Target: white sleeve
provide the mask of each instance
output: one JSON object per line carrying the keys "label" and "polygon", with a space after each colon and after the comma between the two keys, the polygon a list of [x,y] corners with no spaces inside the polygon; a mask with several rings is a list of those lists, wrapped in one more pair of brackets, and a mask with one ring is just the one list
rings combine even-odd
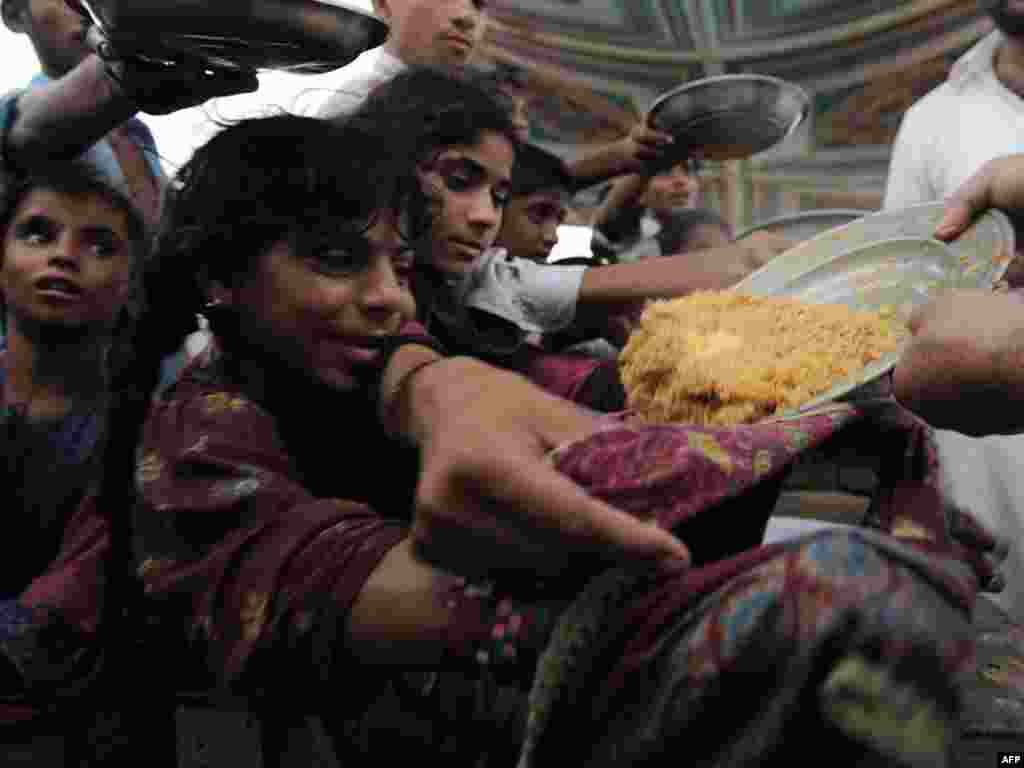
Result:
{"label": "white sleeve", "polygon": [[509,320],[530,333],[546,333],[563,330],[571,324],[575,316],[580,288],[587,266],[560,266],[540,264],[528,260],[509,257],[503,249],[493,249],[479,258],[469,274],[464,277],[459,290],[459,298],[465,305]]}
{"label": "white sleeve", "polygon": [[941,130],[940,126],[928,126],[926,115],[920,103],[913,106],[905,113],[893,145],[883,205],[883,209],[897,209],[921,203],[934,201],[936,197],[928,178],[928,147],[933,130]]}

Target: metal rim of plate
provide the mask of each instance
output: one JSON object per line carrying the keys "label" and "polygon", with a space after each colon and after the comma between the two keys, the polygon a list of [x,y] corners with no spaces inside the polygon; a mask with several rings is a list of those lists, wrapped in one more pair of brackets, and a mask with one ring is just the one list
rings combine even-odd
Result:
{"label": "metal rim of plate", "polygon": [[[389,31],[388,23],[364,3],[351,0],[305,0],[310,4],[350,15],[346,30],[345,54],[339,54],[340,49],[336,42],[326,48],[322,39],[313,46],[325,54],[319,61],[298,53],[309,48],[301,39],[273,39],[244,37],[234,33],[164,32],[139,37],[134,33],[121,35],[101,0],[65,0],[72,9],[82,15],[120,49],[126,49],[129,54],[172,64],[182,54],[198,57],[223,68],[250,71],[269,69],[297,73],[320,74],[345,66],[361,53],[383,43]],[[353,21],[358,25],[358,35],[352,39]]]}
{"label": "metal rim of plate", "polygon": [[[894,211],[881,211],[831,229],[797,245],[740,282],[732,289],[760,295],[768,295],[845,253],[872,243],[902,237],[931,238],[946,208],[943,203],[926,203]],[[1015,233],[1009,218],[999,210],[989,210],[977,217],[961,236],[947,244],[959,260],[960,274],[953,277],[953,288],[992,289],[1005,274],[1015,253]],[[874,395],[873,386],[894,368],[900,356],[898,352],[868,366],[856,376],[836,383],[832,388],[797,408],[771,418],[776,420],[798,417],[841,399],[853,400],[859,395],[870,398]]]}
{"label": "metal rim of plate", "polygon": [[[809,94],[795,83],[767,75],[751,74],[728,74],[709,77],[685,83],[658,96],[648,109],[647,121],[652,127],[672,133],[683,151],[706,149],[701,155],[706,159],[721,161],[743,159],[767,150],[788,138],[810,114],[811,102]],[[758,105],[758,101],[739,104],[724,98],[730,87],[754,86],[776,91],[775,105],[788,101],[788,111],[767,115],[754,109]],[[661,119],[662,113],[670,109],[669,104],[687,96],[696,96],[705,91],[712,93],[718,89],[719,105],[703,105],[684,114],[680,125],[666,125]],[[728,136],[732,151],[707,151],[706,126],[717,124],[721,131],[725,126],[742,137]]]}
{"label": "metal rim of plate", "polygon": [[779,226],[784,227],[789,224],[812,223],[818,220],[827,220],[831,218],[842,218],[846,220],[838,224],[834,224],[830,229],[871,214],[876,211],[862,209],[831,208],[833,209],[815,209],[775,217],[758,222],[737,233],[734,239],[739,240],[759,231],[772,230]]}

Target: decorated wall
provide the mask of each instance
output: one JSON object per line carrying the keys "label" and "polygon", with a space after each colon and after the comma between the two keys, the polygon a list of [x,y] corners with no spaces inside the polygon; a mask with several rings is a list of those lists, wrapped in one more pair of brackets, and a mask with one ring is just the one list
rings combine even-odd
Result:
{"label": "decorated wall", "polygon": [[906,107],[942,81],[955,59],[992,28],[976,0],[558,0],[491,0],[486,58],[523,68],[531,88],[532,138],[568,156],[624,134],[659,94],[688,80],[725,73],[760,73],[784,78],[802,85],[813,97],[813,114],[799,135],[782,146],[728,168],[708,169],[711,194],[737,226],[796,210],[827,207],[871,208],[880,205],[891,142]]}

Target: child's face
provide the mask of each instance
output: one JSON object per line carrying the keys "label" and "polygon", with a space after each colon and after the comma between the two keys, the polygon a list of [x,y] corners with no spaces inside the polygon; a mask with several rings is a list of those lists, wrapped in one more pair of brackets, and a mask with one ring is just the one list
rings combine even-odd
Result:
{"label": "child's face", "polygon": [[425,193],[430,200],[433,219],[431,234],[432,247],[430,257],[434,266],[444,273],[455,276],[463,274],[480,254],[494,244],[509,195],[511,173],[515,157],[513,144],[501,134],[486,131],[477,142],[471,145],[456,145],[445,148],[419,167],[418,174]]}
{"label": "child's face", "polygon": [[545,262],[558,240],[557,228],[565,221],[568,211],[567,192],[559,189],[539,190],[531,194],[511,197],[503,217],[503,222],[496,243],[507,249],[512,256]]}
{"label": "child's face", "polygon": [[84,17],[73,11],[64,0],[25,0],[23,10],[17,17],[17,29],[29,35],[44,71],[52,77],[61,77],[79,64],[90,53],[85,41],[87,28]]}
{"label": "child's face", "polygon": [[406,62],[441,67],[462,67],[468,62],[482,37],[485,27],[484,0],[387,0],[376,5],[390,23],[391,31],[389,40]]}
{"label": "child's face", "polygon": [[530,139],[529,105],[530,93],[524,88],[510,84],[503,84],[500,88],[501,95],[507,100],[510,111],[510,115],[515,129],[518,140],[525,143]]}
{"label": "child's face", "polygon": [[289,240],[279,241],[258,259],[250,274],[218,298],[237,309],[246,335],[335,390],[350,391],[358,387],[361,375],[374,372],[382,362],[381,342],[398,331],[402,321],[415,315],[415,305],[408,286],[414,256],[396,229],[394,217],[382,212],[366,235],[346,249],[340,246],[322,253],[296,253]]}
{"label": "child's face", "polygon": [[685,164],[681,163],[668,170],[653,177],[649,183],[643,199],[643,205],[656,211],[669,211],[687,206],[693,193],[699,188],[699,182],[695,176],[690,175],[688,168]]}
{"label": "child's face", "polygon": [[109,332],[129,295],[133,255],[128,215],[100,196],[92,194],[71,196],[44,188],[37,188],[29,193],[19,206],[4,236],[0,283],[10,321],[23,329],[52,327]]}

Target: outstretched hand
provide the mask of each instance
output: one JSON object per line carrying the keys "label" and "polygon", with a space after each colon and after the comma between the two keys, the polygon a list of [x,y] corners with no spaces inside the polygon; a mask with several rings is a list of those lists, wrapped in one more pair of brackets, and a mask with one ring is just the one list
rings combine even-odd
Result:
{"label": "outstretched hand", "polygon": [[555,447],[590,435],[600,426],[596,417],[573,404],[544,392],[521,377],[469,358],[452,358],[417,373],[411,398],[415,412],[406,431],[420,447],[421,469],[412,539],[421,556],[445,568],[467,574],[517,571],[537,575],[559,573],[581,554],[604,561],[675,570],[686,567],[690,560],[687,548],[668,532],[599,501],[560,473],[545,458]]}

